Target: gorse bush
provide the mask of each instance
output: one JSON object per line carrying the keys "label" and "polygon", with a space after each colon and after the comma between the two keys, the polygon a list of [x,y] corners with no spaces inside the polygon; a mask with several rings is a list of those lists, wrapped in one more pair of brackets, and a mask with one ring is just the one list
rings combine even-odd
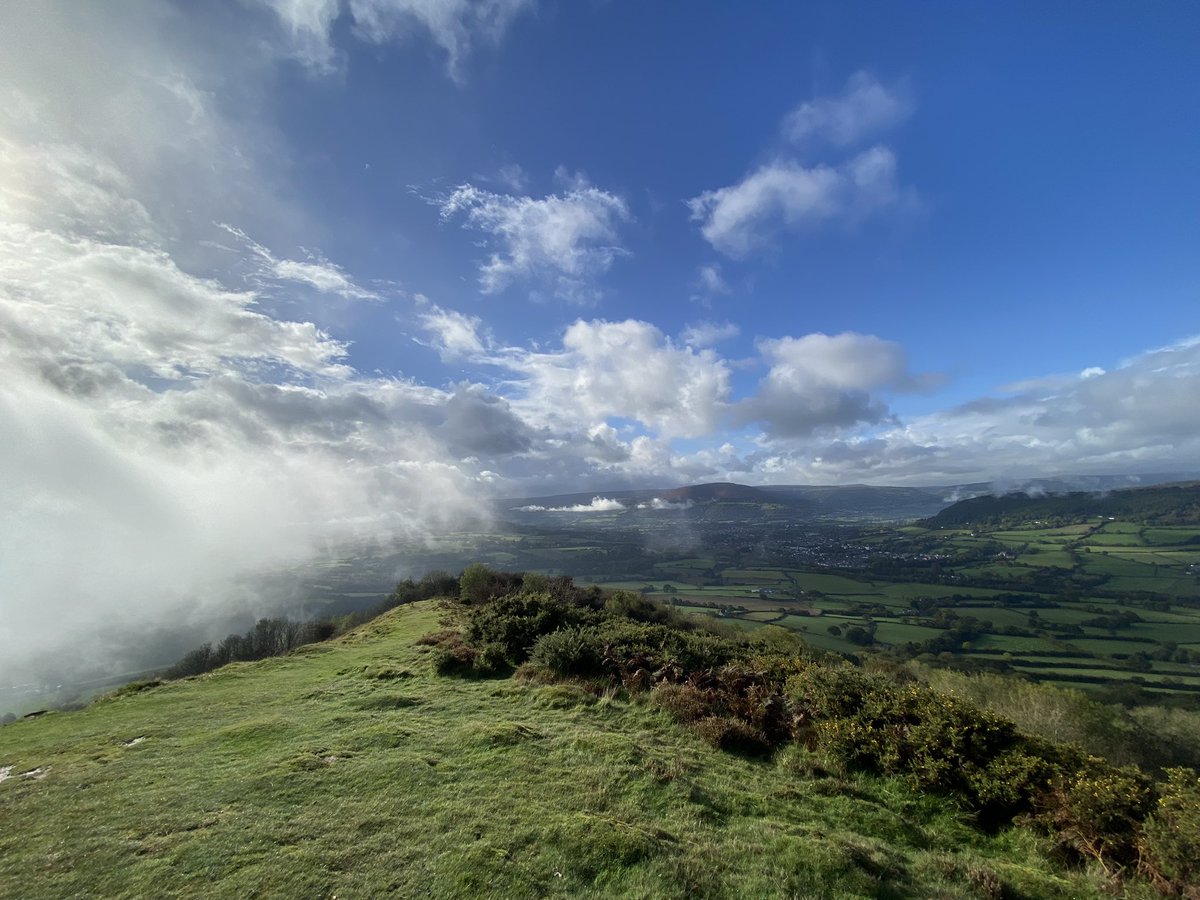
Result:
{"label": "gorse bush", "polygon": [[573,628],[561,629],[541,636],[535,645],[530,657],[531,661],[561,677],[580,676],[595,676],[603,673],[604,641],[595,628]]}
{"label": "gorse bush", "polygon": [[517,665],[527,660],[531,651],[540,637],[565,628],[574,628],[599,621],[600,615],[595,611],[552,596],[547,593],[509,595],[477,608],[471,615],[465,632],[467,640],[474,646],[495,645],[511,665]]}
{"label": "gorse bush", "polygon": [[788,692],[800,737],[848,769],[902,776],[918,789],[939,791],[955,796],[989,825],[1009,820],[1018,813],[1031,809],[1034,795],[1047,789],[1059,763],[1049,746],[1021,735],[1012,723],[978,709],[962,701],[918,685],[895,686],[878,675],[868,675],[852,669],[814,667],[790,679]]}
{"label": "gorse bush", "polygon": [[1194,770],[1175,768],[1167,771],[1167,781],[1159,787],[1159,797],[1152,813],[1143,825],[1139,850],[1141,868],[1166,892],[1183,896],[1192,900],[1200,900],[1200,778]]}
{"label": "gorse bush", "polygon": [[1059,773],[1051,792],[1044,802],[1046,808],[1041,817],[1062,845],[1096,861],[1112,875],[1137,862],[1139,827],[1150,811],[1154,798],[1149,780],[1135,766],[1116,767],[1092,756],[1079,768]]}

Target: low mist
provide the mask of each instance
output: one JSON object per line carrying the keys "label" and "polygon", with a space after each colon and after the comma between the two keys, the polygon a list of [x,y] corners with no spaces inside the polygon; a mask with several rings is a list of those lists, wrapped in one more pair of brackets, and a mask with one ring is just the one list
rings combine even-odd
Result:
{"label": "low mist", "polygon": [[118,673],[162,654],[151,643],[175,632],[208,633],[230,621],[286,608],[288,596],[264,596],[245,576],[297,565],[327,552],[340,542],[397,535],[411,540],[476,514],[469,484],[451,467],[413,462],[382,472],[318,448],[256,445],[180,449],[153,443],[128,420],[104,427],[84,402],[66,397],[9,373],[0,391],[0,414],[6,437],[0,444],[0,468],[11,475],[0,484],[0,581],[4,586],[0,636],[0,688],[73,674]]}

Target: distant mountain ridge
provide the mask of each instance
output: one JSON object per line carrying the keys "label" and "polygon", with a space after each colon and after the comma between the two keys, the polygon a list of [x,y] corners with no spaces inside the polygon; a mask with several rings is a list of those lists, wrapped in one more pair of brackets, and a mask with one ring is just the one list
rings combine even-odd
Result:
{"label": "distant mountain ridge", "polygon": [[[734,482],[714,482],[676,487],[586,491],[536,497],[502,499],[495,502],[496,511],[504,517],[525,516],[548,512],[582,515],[684,514],[699,515],[704,511],[691,508],[717,505],[730,509],[755,505],[793,519],[820,521],[900,521],[928,519],[961,501],[973,498],[1040,497],[1074,493],[1091,498],[1097,492],[1143,488],[1137,482],[1152,485],[1168,482],[1186,482],[1194,473],[1153,475],[1062,476],[1005,483],[985,482],[938,486],[818,485],[746,485]],[[992,508],[985,503],[971,508],[969,515]],[[597,497],[610,503],[594,506]]]}

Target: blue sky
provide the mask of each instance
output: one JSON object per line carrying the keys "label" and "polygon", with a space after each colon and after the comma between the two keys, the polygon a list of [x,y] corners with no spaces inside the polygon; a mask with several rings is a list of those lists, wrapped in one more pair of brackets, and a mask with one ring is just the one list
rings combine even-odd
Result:
{"label": "blue sky", "polygon": [[[740,334],[721,346],[728,355],[751,355],[754,337],[854,330],[901,342],[916,366],[952,376],[939,397],[898,398],[897,410],[926,411],[1037,374],[1105,366],[1188,333],[1195,320],[1197,179],[1189,173],[1200,152],[1190,40],[1196,16],[1186,5],[1162,6],[1154,16],[1126,5],[1008,6],[950,3],[924,10],[873,3],[855,6],[708,4],[689,17],[670,4],[560,4],[516,13],[498,46],[485,46],[460,64],[459,82],[445,76],[446,54],[418,33],[394,45],[365,47],[342,16],[331,35],[339,73],[320,85],[303,64],[284,69],[280,123],[290,145],[303,150],[294,174],[320,209],[324,250],[359,276],[393,279],[448,306],[484,319],[504,343],[553,342],[575,317],[646,318],[671,335],[703,319],[737,324]],[[473,278],[480,234],[458,231],[422,199],[464,183],[539,198],[560,189],[558,169],[581,174],[628,205],[629,217],[617,230],[622,255],[589,283],[595,302],[529,301],[540,286],[518,282],[492,295],[480,294]],[[895,154],[895,187],[912,195],[912,207],[770,235],[741,259],[709,245],[690,218],[686,200],[737,181],[772,159],[833,166],[875,145]],[[846,96],[848,82],[860,74],[904,100],[904,112],[843,148],[815,134],[806,147],[788,145],[781,123],[797,106]],[[351,351],[365,364],[438,378],[433,359],[399,360],[383,335]],[[731,290],[696,300],[699,269],[716,264]],[[523,174],[520,192],[503,183],[504,171]]]}
{"label": "blue sky", "polygon": [[[436,532],[480,508],[479,499],[697,482],[947,484],[1044,476],[1195,471],[1200,454],[1200,251],[1200,71],[1195,64],[1200,7],[1193,3],[690,3],[541,0],[238,0],[93,4],[47,1],[0,8],[0,471],[0,575],[12,610],[55,613],[47,598],[91,596],[98,611],[177,601],[201,616],[206,584],[267,564],[286,564],[346,535]],[[0,646],[37,626],[6,610]]]}

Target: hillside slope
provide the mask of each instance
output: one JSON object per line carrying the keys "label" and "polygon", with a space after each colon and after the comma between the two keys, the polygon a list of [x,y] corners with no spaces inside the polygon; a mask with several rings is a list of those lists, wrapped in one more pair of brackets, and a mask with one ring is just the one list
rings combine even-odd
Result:
{"label": "hillside slope", "polygon": [[212,674],[102,701],[78,713],[53,714],[0,729],[0,896],[182,896],[229,897],[512,896],[1089,897],[1098,893],[1087,877],[1053,869],[1024,830],[989,837],[969,827],[944,799],[916,796],[894,780],[825,776],[786,751],[772,761],[752,761],[715,750],[650,706],[609,696],[596,698],[571,685],[533,686],[511,679],[467,680],[434,675],[419,636],[438,628],[439,609],[430,602],[403,607],[340,639],[282,658],[229,666]]}
{"label": "hillside slope", "polygon": [[929,518],[923,524],[930,528],[978,525],[1016,525],[1038,521],[1058,523],[1078,522],[1101,517],[1113,517],[1133,522],[1183,525],[1200,524],[1200,483],[1190,482],[1180,484],[1124,489],[1107,493],[1072,492],[1064,494],[1033,496],[1022,493],[980,496],[960,501]]}

